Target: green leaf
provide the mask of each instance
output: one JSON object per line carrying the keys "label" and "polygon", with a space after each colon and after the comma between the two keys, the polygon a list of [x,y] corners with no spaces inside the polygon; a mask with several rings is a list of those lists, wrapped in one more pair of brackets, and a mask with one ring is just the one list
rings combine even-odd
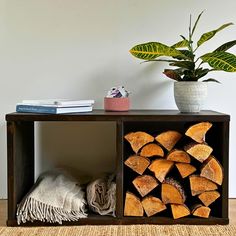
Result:
{"label": "green leaf", "polygon": [[193,70],[195,66],[194,62],[188,61],[178,61],[176,62],[168,64],[171,66],[174,66],[188,69],[189,70]]}
{"label": "green leaf", "polygon": [[173,48],[181,48],[188,47],[189,43],[190,42],[186,39],[184,40],[182,40],[171,46]]}
{"label": "green leaf", "polygon": [[[189,60],[193,61],[194,57],[194,55],[191,51],[187,50],[179,50],[182,54],[186,56],[187,60]],[[181,57],[177,56],[173,56],[173,58],[180,60],[184,60],[182,57],[181,55]]]}
{"label": "green leaf", "polygon": [[181,53],[185,55],[188,59],[193,60],[195,55],[190,51],[188,50],[179,50]]}
{"label": "green leaf", "polygon": [[219,47],[215,50],[214,51],[214,52],[221,51],[226,51],[235,45],[236,45],[236,40],[235,40],[225,43]]}
{"label": "green leaf", "polygon": [[202,35],[197,43],[197,45],[198,47],[205,42],[209,40],[218,32],[231,25],[233,25],[233,23],[229,23],[222,25],[222,26],[215,30],[205,33]]}
{"label": "green leaf", "polygon": [[172,79],[177,81],[181,80],[181,76],[177,73],[177,71],[169,69],[165,69],[163,73],[164,74],[168,77]]}
{"label": "green leaf", "polygon": [[216,52],[208,53],[200,57],[203,61],[203,62],[207,62],[213,69],[226,71],[227,72],[236,72],[236,56],[230,53],[219,51],[221,52]]}
{"label": "green leaf", "polygon": [[171,56],[169,57],[177,56],[181,57],[186,58],[181,52],[176,49],[170,47],[161,43],[157,42],[147,42],[149,43],[140,44],[133,47],[130,51],[131,54],[136,57],[140,59],[148,60],[152,60],[160,56]]}
{"label": "green leaf", "polygon": [[209,74],[207,73],[211,71],[208,69],[199,68],[195,70],[195,76],[199,79],[203,77],[207,74]]}
{"label": "green leaf", "polygon": [[202,11],[198,16],[198,17],[194,25],[193,29],[191,33],[193,36],[193,34],[195,30],[199,20],[204,11]]}
{"label": "green leaf", "polygon": [[139,64],[150,62],[155,62],[153,61],[158,62],[179,62],[175,60],[158,59],[152,59],[154,60],[149,60],[143,61]]}
{"label": "green leaf", "polygon": [[213,82],[220,83],[218,80],[211,78],[207,79],[202,81],[205,82]]}

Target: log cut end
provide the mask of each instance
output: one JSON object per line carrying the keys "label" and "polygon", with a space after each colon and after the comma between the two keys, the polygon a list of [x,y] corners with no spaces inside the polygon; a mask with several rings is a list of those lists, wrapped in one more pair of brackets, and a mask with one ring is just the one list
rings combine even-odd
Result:
{"label": "log cut end", "polygon": [[155,156],[164,157],[164,152],[162,148],[158,145],[154,143],[150,143],[143,147],[140,153],[141,156],[147,157],[151,157]]}
{"label": "log cut end", "polygon": [[205,206],[208,206],[214,202],[220,197],[220,193],[216,191],[207,191],[209,192],[205,192],[199,195],[198,197]]}
{"label": "log cut end", "polygon": [[124,212],[124,216],[143,216],[144,213],[142,205],[140,199],[132,193],[128,192],[126,194],[125,203]]}
{"label": "log cut end", "polygon": [[175,165],[177,168],[182,178],[186,178],[188,176],[192,174],[196,171],[196,169],[193,165],[185,163],[176,163]]}
{"label": "log cut end", "polygon": [[165,148],[169,151],[173,149],[173,148],[179,140],[180,140],[182,136],[182,134],[178,133],[180,132],[169,130],[171,131],[167,131],[162,133],[157,136],[156,136],[155,140],[159,143]]}
{"label": "log cut end", "polygon": [[167,178],[162,184],[161,194],[163,203],[166,204],[170,203],[175,204],[184,204],[186,197],[182,186],[175,180],[171,178]]}
{"label": "log cut end", "polygon": [[204,164],[204,165],[201,170],[200,176],[204,177],[218,184],[218,185],[222,185],[223,179],[223,168],[219,162],[214,156],[210,156]]}
{"label": "log cut end", "polygon": [[149,196],[145,197],[142,201],[142,205],[144,209],[144,210],[148,217],[152,216],[164,210],[166,210],[166,206],[165,205],[160,199],[153,196]]}
{"label": "log cut end", "polygon": [[194,207],[192,211],[192,215],[195,216],[203,218],[209,218],[209,217],[211,210],[209,207],[201,205],[202,204],[199,204],[195,206]]}
{"label": "log cut end", "polygon": [[150,164],[150,160],[144,157],[142,157],[137,155],[133,155],[131,156],[123,163],[137,173],[141,175],[143,174],[143,173]]}
{"label": "log cut end", "polygon": [[154,137],[144,132],[139,131],[137,132],[132,132],[125,135],[124,137],[130,144],[132,148],[135,153],[138,153],[139,149],[141,148],[148,143],[152,142],[154,141]]}
{"label": "log cut end", "polygon": [[190,184],[191,192],[192,196],[195,196],[204,192],[208,191],[215,190],[217,189],[217,185],[213,182],[203,177],[196,175],[192,175],[188,178],[190,179]]}
{"label": "log cut end", "polygon": [[211,147],[204,143],[201,144],[197,143],[191,143],[187,145],[186,144],[185,149],[184,147],[185,151],[196,159],[201,162],[203,162],[209,157],[213,150]]}
{"label": "log cut end", "polygon": [[177,204],[171,204],[171,208],[172,214],[174,219],[178,219],[189,215],[191,214],[189,209],[185,204],[181,205]]}
{"label": "log cut end", "polygon": [[190,137],[191,138],[195,141],[199,143],[203,143],[204,141],[205,136],[208,130],[212,127],[212,123],[208,122],[203,122],[196,124],[192,126],[186,131],[185,135]]}
{"label": "log cut end", "polygon": [[133,184],[142,197],[144,197],[145,196],[155,188],[158,186],[158,182],[157,181],[153,176],[147,175],[143,175],[135,178],[132,183],[134,183]]}
{"label": "log cut end", "polygon": [[148,168],[150,171],[154,172],[156,178],[161,182],[163,182],[166,176],[173,166],[174,164],[173,162],[165,159],[155,159]]}
{"label": "log cut end", "polygon": [[185,163],[190,163],[191,160],[190,157],[187,152],[186,152],[182,150],[175,149],[173,150],[167,155],[166,159],[171,161]]}

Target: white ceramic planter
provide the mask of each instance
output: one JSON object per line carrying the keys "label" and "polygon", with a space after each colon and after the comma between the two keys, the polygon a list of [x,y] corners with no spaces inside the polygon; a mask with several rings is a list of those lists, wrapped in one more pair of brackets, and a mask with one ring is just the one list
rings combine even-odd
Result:
{"label": "white ceramic planter", "polygon": [[176,104],[180,112],[187,113],[195,113],[200,112],[205,101],[207,96],[207,84],[206,82],[190,81],[189,82],[185,81],[183,82],[175,82],[174,85],[174,95]]}

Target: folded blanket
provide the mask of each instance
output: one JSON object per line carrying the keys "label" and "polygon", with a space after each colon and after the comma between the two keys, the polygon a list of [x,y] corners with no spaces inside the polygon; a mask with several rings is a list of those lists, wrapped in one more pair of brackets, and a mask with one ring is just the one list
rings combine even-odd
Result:
{"label": "folded blanket", "polygon": [[77,182],[64,174],[56,171],[51,172],[47,172],[41,175],[31,190],[20,203],[17,208],[17,221],[19,225],[22,222],[39,220],[45,222],[56,223],[62,224],[62,221],[75,221],[81,218],[87,217],[85,210],[86,201],[84,198],[85,193],[83,192],[81,187],[79,186]]}
{"label": "folded blanket", "polygon": [[88,183],[86,191],[87,193],[87,202],[89,207],[92,211],[100,214],[101,215],[110,215],[115,216],[116,198],[116,185],[114,181],[113,183],[114,175],[110,175],[112,176],[107,176],[97,179],[89,184]]}

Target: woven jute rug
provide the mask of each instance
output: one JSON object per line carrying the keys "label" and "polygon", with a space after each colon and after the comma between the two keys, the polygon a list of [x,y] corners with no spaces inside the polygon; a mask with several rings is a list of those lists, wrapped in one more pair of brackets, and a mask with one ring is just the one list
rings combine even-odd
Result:
{"label": "woven jute rug", "polygon": [[129,226],[74,226],[52,227],[28,227],[30,228],[22,227],[0,227],[0,235],[3,236],[53,236],[89,236],[152,236],[202,236],[214,235],[217,236],[236,236],[236,225],[218,226],[197,226],[177,225],[171,226],[149,225],[131,225]]}

